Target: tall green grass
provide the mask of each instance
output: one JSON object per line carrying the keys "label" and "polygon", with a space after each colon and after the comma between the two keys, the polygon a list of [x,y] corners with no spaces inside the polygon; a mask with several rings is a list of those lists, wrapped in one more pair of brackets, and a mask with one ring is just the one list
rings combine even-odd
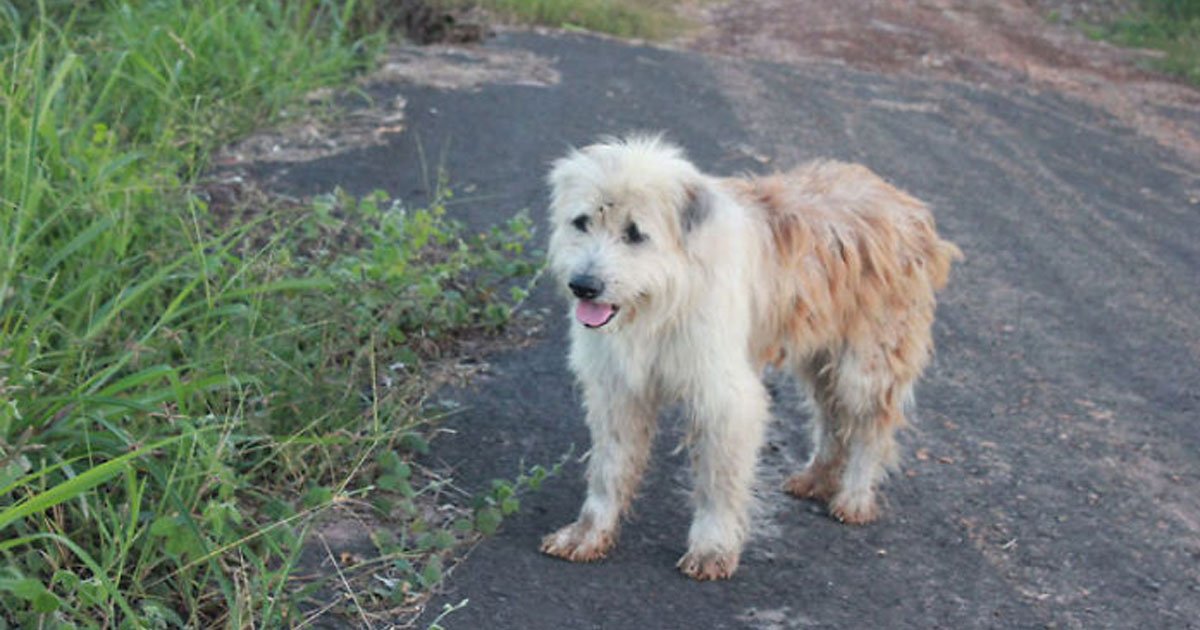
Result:
{"label": "tall green grass", "polygon": [[[418,366],[461,330],[501,324],[522,292],[494,294],[507,280],[533,272],[521,256],[529,225],[521,218],[487,235],[467,239],[445,215],[442,199],[426,209],[407,208],[381,194],[358,200],[335,194],[310,205],[271,205],[214,213],[193,186],[211,148],[271,119],[314,87],[335,83],[368,66],[383,37],[349,31],[359,4],[321,0],[158,0],[86,3],[46,0],[35,4],[0,2],[0,435],[0,627],[239,627],[296,623],[303,611],[293,574],[312,515],[334,503],[365,494],[385,475],[392,494],[374,497],[377,510],[409,512],[424,480],[412,472],[398,479],[394,452],[421,447]],[[400,547],[392,555],[415,560],[427,556]]]}
{"label": "tall green grass", "polygon": [[634,37],[648,39],[661,39],[680,34],[687,28],[687,22],[673,9],[679,0],[437,0],[442,4],[462,6],[479,6],[511,19],[529,23],[558,27],[577,28],[606,33],[622,37]]}
{"label": "tall green grass", "polygon": [[1138,11],[1120,18],[1110,24],[1090,29],[1091,34],[1128,46],[1161,50],[1163,56],[1149,63],[1157,69],[1185,79],[1196,85],[1200,85],[1200,0],[1142,0]]}

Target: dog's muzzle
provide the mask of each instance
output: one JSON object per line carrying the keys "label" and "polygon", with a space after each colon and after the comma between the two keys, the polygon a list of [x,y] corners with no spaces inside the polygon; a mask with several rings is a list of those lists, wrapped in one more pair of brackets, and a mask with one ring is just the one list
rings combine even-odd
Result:
{"label": "dog's muzzle", "polygon": [[609,323],[615,316],[619,308],[614,304],[599,302],[594,299],[603,294],[606,285],[602,280],[589,274],[579,274],[572,277],[568,283],[568,287],[579,300],[575,312],[577,320],[589,328],[600,328]]}

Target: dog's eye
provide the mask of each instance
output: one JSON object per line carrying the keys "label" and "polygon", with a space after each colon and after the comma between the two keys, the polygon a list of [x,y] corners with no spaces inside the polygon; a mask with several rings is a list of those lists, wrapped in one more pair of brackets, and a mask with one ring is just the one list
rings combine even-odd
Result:
{"label": "dog's eye", "polygon": [[629,223],[625,229],[624,234],[624,238],[628,243],[633,244],[641,243],[647,239],[647,237],[644,233],[640,231],[636,223]]}
{"label": "dog's eye", "polygon": [[590,222],[590,217],[586,215],[580,215],[571,221],[573,226],[581,232],[587,233]]}

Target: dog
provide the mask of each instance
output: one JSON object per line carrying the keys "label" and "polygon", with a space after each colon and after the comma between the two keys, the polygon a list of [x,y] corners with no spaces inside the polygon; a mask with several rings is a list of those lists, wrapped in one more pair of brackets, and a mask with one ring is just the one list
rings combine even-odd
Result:
{"label": "dog", "polygon": [[726,579],[736,571],[748,532],[757,458],[769,417],[769,397],[761,378],[767,366],[792,372],[806,387],[812,410],[812,454],[805,468],[785,481],[786,493],[826,502],[833,517],[850,524],[868,523],[878,516],[877,485],[897,463],[896,430],[904,426],[914,384],[931,357],[935,294],[947,281],[952,262],[963,257],[957,246],[939,237],[929,208],[861,165],[816,160],[788,172],[756,177],[718,178],[700,172],[678,147],[653,134],[604,139],[555,161],[549,174],[551,231],[548,266],[572,305],[569,363],[581,386],[592,443],[587,466],[587,494],[577,520],[542,539],[542,552],[573,561],[594,561],[607,555],[648,461],[658,413],[663,404],[683,403],[688,419],[686,438],[694,481],[694,513],[679,570],[696,580]]}

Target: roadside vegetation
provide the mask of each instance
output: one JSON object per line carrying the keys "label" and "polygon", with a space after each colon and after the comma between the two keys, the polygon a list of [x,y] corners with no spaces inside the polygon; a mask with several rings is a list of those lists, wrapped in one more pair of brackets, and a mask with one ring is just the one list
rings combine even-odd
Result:
{"label": "roadside vegetation", "polygon": [[[0,627],[272,627],[300,625],[313,615],[339,611],[358,619],[384,608],[393,621],[419,608],[423,593],[440,580],[451,549],[462,539],[492,531],[551,470],[533,466],[465,506],[444,510],[449,482],[413,459],[428,448],[430,421],[445,412],[425,403],[438,366],[464,336],[493,334],[508,322],[535,272],[529,219],[520,215],[484,234],[468,234],[446,214],[451,194],[443,182],[431,203],[414,208],[381,192],[358,198],[338,192],[297,202],[243,194],[233,204],[214,205],[203,176],[211,151],[239,135],[271,123],[313,89],[339,84],[370,68],[386,39],[376,19],[385,3],[323,0],[0,1]],[[342,570],[301,571],[323,516],[345,508],[379,524],[371,579],[353,583],[351,601],[321,599],[356,579]]]}
{"label": "roadside vegetation", "polygon": [[1163,55],[1151,61],[1149,65],[1163,72],[1186,79],[1193,84],[1200,86],[1200,0],[1140,0],[1138,11],[1118,18],[1108,24],[1088,27],[1088,33],[1094,37],[1106,39],[1125,46],[1158,50]]}
{"label": "roadside vegetation", "polygon": [[682,0],[436,0],[445,6],[456,7],[479,7],[508,20],[564,28],[574,28],[611,34],[616,36],[657,40],[681,34],[687,27],[687,21],[675,10]]}

